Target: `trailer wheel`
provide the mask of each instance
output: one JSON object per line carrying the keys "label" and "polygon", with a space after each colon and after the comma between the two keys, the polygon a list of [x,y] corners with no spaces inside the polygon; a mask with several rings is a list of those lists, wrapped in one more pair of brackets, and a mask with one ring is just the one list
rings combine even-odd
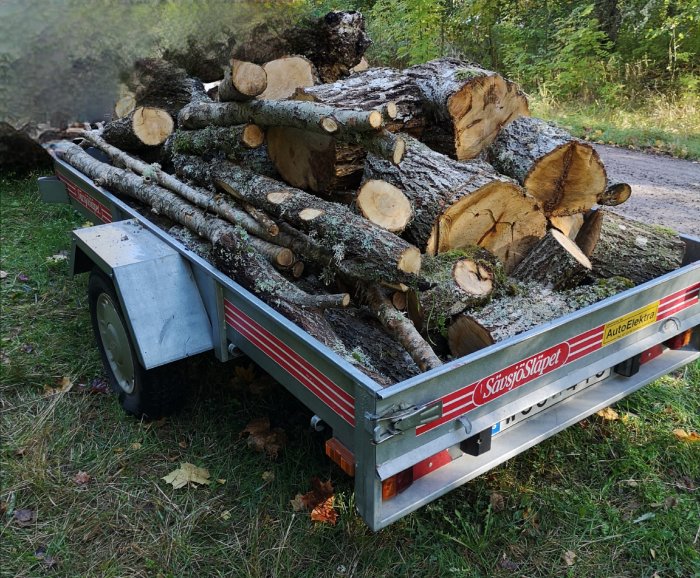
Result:
{"label": "trailer wheel", "polygon": [[88,286],[88,299],[92,324],[99,351],[111,386],[125,411],[139,417],[156,418],[171,414],[181,407],[185,401],[186,387],[184,362],[175,362],[149,370],[145,369],[140,363],[133,343],[112,281],[100,269],[93,269],[90,275]]}

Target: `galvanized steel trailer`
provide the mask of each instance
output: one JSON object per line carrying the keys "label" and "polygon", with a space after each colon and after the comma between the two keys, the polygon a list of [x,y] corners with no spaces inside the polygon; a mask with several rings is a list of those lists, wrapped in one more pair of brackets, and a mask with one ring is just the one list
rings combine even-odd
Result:
{"label": "galvanized steel trailer", "polygon": [[73,275],[98,269],[112,281],[127,325],[109,339],[128,339],[141,367],[150,370],[210,349],[222,363],[241,350],[274,377],[333,430],[327,452],[346,472],[354,473],[357,510],[369,526],[376,531],[660,377],[700,357],[700,238],[686,237],[686,259],[681,269],[390,387],[382,387],[170,236],[107,190],[61,160],[55,159],[55,176],[39,178],[41,195],[46,202],[67,202],[98,225],[73,231],[71,266]]}

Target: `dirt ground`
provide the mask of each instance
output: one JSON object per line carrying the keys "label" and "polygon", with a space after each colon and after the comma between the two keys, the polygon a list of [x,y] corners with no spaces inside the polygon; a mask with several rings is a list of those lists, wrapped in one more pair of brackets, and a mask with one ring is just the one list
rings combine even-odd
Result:
{"label": "dirt ground", "polygon": [[669,227],[679,232],[693,235],[700,236],[700,163],[608,146],[594,145],[606,167],[609,178],[613,181],[630,183],[632,190],[632,195],[626,203],[611,209],[619,214],[645,222]]}

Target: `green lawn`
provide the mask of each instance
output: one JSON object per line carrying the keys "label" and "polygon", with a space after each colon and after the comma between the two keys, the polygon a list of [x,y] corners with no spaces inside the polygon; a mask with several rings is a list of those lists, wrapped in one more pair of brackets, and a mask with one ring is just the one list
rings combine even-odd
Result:
{"label": "green lawn", "polygon": [[[8,274],[0,283],[2,306],[0,497],[0,573],[4,576],[169,576],[338,577],[456,576],[687,577],[700,575],[700,444],[678,440],[672,433],[676,427],[700,433],[700,363],[655,383],[615,406],[620,418],[610,422],[594,416],[378,533],[371,533],[354,511],[353,482],[323,455],[323,437],[308,430],[309,413],[259,370],[251,373],[216,364],[206,356],[193,359],[191,400],[183,412],[162,422],[145,423],[122,414],[115,398],[103,392],[102,372],[93,342],[85,298],[86,278],[68,279],[66,260],[46,260],[69,248],[69,231],[82,223],[68,207],[44,205],[39,201],[34,179],[14,180],[0,176],[0,199],[2,214],[0,269]],[[340,517],[336,526],[314,524],[306,513],[295,513],[289,503],[297,493],[308,491],[314,476],[333,481]],[[239,434],[250,420],[266,415],[287,433],[287,445],[276,462],[253,451]],[[209,469],[213,482],[210,486],[175,490],[161,479],[184,461]],[[89,474],[89,483],[77,483],[79,471]],[[68,392],[50,391],[70,383]]]}

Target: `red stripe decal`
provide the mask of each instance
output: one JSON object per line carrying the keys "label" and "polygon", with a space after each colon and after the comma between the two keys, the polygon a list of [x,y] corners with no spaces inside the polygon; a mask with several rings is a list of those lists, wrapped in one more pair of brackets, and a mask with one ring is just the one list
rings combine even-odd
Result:
{"label": "red stripe decal", "polygon": [[68,194],[85,208],[96,216],[101,221],[105,223],[112,223],[112,218],[111,213],[107,207],[95,199],[88,193],[79,188],[60,173],[55,173],[59,180],[65,184]]}
{"label": "red stripe decal", "polygon": [[[513,390],[602,348],[605,324],[573,337],[564,342],[515,363],[478,381],[441,397],[443,404],[443,416],[429,423],[416,427],[416,435],[420,435],[457,418],[476,408]],[[661,299],[656,320],[659,321],[700,302],[700,283],[696,283],[686,288],[675,292]]]}
{"label": "red stripe decal", "polygon": [[352,426],[355,422],[354,411],[354,398],[279,339],[232,304],[229,300],[224,300],[225,312],[225,319],[228,325],[238,332],[298,381],[326,405]]}

